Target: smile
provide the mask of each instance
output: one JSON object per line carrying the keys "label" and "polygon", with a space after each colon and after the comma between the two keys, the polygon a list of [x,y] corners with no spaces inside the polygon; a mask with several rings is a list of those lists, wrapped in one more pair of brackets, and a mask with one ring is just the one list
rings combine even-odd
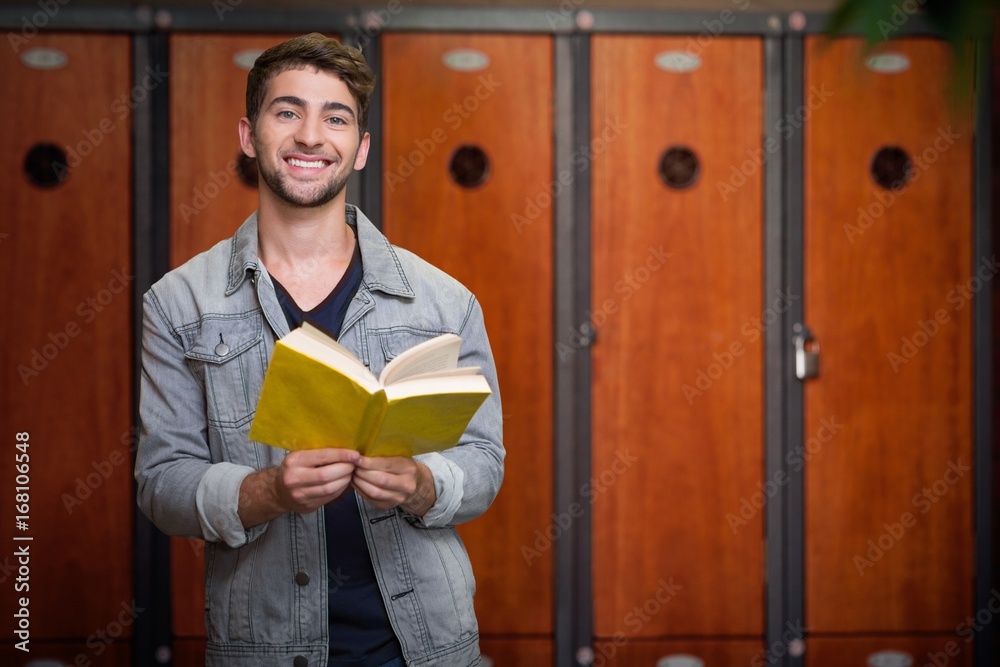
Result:
{"label": "smile", "polygon": [[330,163],[328,161],[322,160],[307,161],[296,158],[287,158],[286,162],[292,166],[301,168],[314,169],[322,169]]}

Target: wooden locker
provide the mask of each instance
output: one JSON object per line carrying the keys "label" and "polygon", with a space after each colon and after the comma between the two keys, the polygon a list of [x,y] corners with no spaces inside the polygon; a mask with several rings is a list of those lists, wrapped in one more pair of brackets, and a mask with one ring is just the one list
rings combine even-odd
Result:
{"label": "wooden locker", "polygon": [[[721,647],[724,637],[761,638],[764,631],[763,515],[752,503],[763,488],[763,323],[787,307],[787,294],[763,295],[762,230],[762,131],[763,47],[760,38],[718,38],[699,55],[688,52],[688,37],[596,36],[592,40],[592,312],[580,328],[594,330],[592,401],[592,483],[594,624],[597,646],[620,633],[630,641],[676,636],[717,637],[722,654],[740,653],[746,646]],[[638,647],[625,649],[607,664],[640,664]]]}
{"label": "wooden locker", "polygon": [[[84,655],[95,663],[125,665],[135,614],[118,623],[123,607],[134,609],[132,581],[133,460],[132,387],[131,111],[162,80],[152,71],[133,89],[130,39],[124,35],[40,33],[0,55],[0,76],[8,93],[0,101],[0,151],[5,177],[0,187],[4,216],[0,231],[0,271],[3,275],[0,308],[5,314],[0,364],[4,370],[2,423],[6,452],[0,461],[5,500],[0,506],[5,552],[0,558],[2,633],[4,664],[19,664],[44,657]],[[30,655],[14,648],[20,597],[27,598]],[[25,451],[15,449],[21,432],[28,433]],[[20,519],[28,529],[15,528]]]}
{"label": "wooden locker", "polygon": [[[505,482],[496,501],[484,516],[459,528],[471,556],[478,585],[476,608],[485,647],[495,635],[550,637],[553,631],[552,548],[547,534],[552,523],[552,283],[552,44],[551,37],[437,34],[388,34],[383,37],[384,155],[383,193],[385,233],[392,242],[413,251],[462,281],[476,294],[483,307],[497,366],[504,411],[504,439],[507,450]],[[530,657],[538,655],[530,643],[509,642],[508,649],[523,657],[502,664],[533,664]]]}
{"label": "wooden locker", "polygon": [[845,633],[951,632],[971,610],[974,581],[971,307],[968,295],[976,280],[992,278],[989,258],[972,257],[972,133],[969,100],[949,101],[945,95],[951,65],[947,45],[927,38],[890,42],[867,67],[861,40],[808,38],[806,45],[805,89],[810,110],[805,132],[805,321],[821,348],[819,376],[805,383],[805,526],[806,620],[812,634]]}
{"label": "wooden locker", "polygon": [[[237,123],[244,116],[247,76],[257,55],[270,47],[295,36],[291,34],[177,34],[170,36],[170,230],[171,266],[176,267],[231,235],[257,207],[256,165],[242,158]],[[171,565],[174,632],[179,637],[204,637],[204,546],[201,541],[175,538],[171,540]]]}
{"label": "wooden locker", "polygon": [[626,637],[612,638],[597,641],[594,646],[594,660],[591,667],[603,667],[610,665],[637,667],[698,667],[702,665],[709,667],[749,666],[754,667],[766,665],[767,654],[760,640],[701,640],[655,641],[636,639],[630,640]]}
{"label": "wooden locker", "polygon": [[973,663],[973,644],[965,641],[966,637],[951,633],[925,636],[904,635],[859,637],[821,637],[811,638],[806,641],[806,663],[811,667],[890,667],[894,665],[912,665],[916,667],[971,667]]}
{"label": "wooden locker", "polygon": [[194,255],[231,236],[257,206],[255,162],[247,160],[239,146],[238,120],[244,116],[247,75],[255,59],[262,51],[296,35],[266,34],[245,35],[227,34],[181,34],[171,35],[169,56],[171,69],[170,120],[171,266],[178,266]]}

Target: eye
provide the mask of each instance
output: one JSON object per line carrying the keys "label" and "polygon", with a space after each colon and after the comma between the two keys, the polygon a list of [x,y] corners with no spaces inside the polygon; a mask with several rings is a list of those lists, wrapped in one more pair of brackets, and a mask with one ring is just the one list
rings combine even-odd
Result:
{"label": "eye", "polygon": [[278,117],[282,119],[295,119],[295,112],[288,110],[283,110],[278,113]]}
{"label": "eye", "polygon": [[328,118],[328,122],[334,125],[347,125],[346,121],[341,117],[336,116]]}

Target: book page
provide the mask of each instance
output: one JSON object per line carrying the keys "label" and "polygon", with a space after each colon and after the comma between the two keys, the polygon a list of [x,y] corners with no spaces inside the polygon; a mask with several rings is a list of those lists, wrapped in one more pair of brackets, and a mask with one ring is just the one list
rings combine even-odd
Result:
{"label": "book page", "polygon": [[383,386],[388,386],[404,379],[445,370],[456,368],[461,345],[461,337],[449,333],[440,335],[414,346],[400,354],[386,365],[380,376],[379,380]]}
{"label": "book page", "polygon": [[[490,392],[487,382],[482,376],[454,376],[443,379],[412,379],[387,388],[386,393],[389,402],[375,442],[365,453],[370,456],[409,456],[447,449],[457,444],[469,423]],[[420,389],[420,385],[440,385],[449,384],[446,390],[440,386]]]}
{"label": "book page", "polygon": [[373,393],[379,389],[379,382],[367,367],[348,350],[317,328],[306,322],[299,328],[292,331],[279,340],[285,345],[351,377],[364,386],[369,392]]}

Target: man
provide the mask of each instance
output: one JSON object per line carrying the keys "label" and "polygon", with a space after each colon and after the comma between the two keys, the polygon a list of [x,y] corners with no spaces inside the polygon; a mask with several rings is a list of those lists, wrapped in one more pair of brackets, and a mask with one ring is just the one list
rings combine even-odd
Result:
{"label": "man", "polygon": [[[136,463],[139,506],[164,533],[205,539],[207,665],[324,665],[473,665],[479,663],[478,630],[472,602],[475,584],[465,549],[453,526],[482,514],[496,497],[503,475],[501,412],[494,365],[478,301],[461,284],[410,253],[392,246],[360,211],[345,203],[345,185],[351,170],[364,168],[371,139],[365,130],[374,77],[359,51],[314,33],[275,46],[260,56],[247,80],[247,115],[238,123],[242,150],[257,161],[260,172],[259,207],[233,236],[163,277],[144,297],[141,434]],[[305,319],[327,330],[378,374],[390,358],[418,342],[447,331],[463,337],[461,365],[480,366],[494,391],[473,419],[456,448],[416,457],[365,458],[345,443],[331,442],[326,449],[290,453],[249,440],[248,432],[274,342]],[[432,212],[412,211],[414,224]]]}

